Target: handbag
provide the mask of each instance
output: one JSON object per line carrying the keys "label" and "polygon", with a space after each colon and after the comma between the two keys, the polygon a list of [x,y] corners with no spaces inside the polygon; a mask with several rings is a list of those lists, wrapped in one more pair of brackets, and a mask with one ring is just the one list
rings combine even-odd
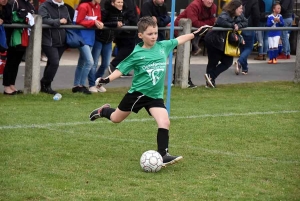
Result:
{"label": "handbag", "polygon": [[21,46],[27,47],[29,44],[29,40],[28,29],[26,28],[24,28],[22,32],[21,39]]}
{"label": "handbag", "polygon": [[5,52],[8,48],[6,39],[6,35],[3,25],[0,25],[0,52]]}
{"label": "handbag", "polygon": [[0,52],[0,75],[2,75],[3,74],[6,63],[7,57],[7,52],[6,51],[4,52]]}
{"label": "handbag", "polygon": [[225,47],[224,54],[228,56],[236,57],[240,56],[240,45],[244,43],[243,41],[243,37],[237,32],[232,31],[228,31],[227,34],[225,43]]}
{"label": "handbag", "polygon": [[83,38],[74,31],[75,30],[70,29],[66,29],[66,43],[69,48],[77,48],[81,47],[85,45]]}

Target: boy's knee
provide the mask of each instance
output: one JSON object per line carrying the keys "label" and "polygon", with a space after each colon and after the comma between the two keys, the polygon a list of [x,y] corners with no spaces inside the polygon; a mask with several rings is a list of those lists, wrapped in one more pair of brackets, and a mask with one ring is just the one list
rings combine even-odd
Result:
{"label": "boy's knee", "polygon": [[160,128],[169,128],[170,126],[170,120],[168,119],[163,119],[158,122]]}

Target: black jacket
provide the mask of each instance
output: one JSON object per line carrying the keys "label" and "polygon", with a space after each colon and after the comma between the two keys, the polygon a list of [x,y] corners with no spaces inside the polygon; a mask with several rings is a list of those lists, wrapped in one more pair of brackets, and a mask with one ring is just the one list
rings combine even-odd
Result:
{"label": "black jacket", "polygon": [[259,5],[258,0],[243,0],[242,2],[245,10],[244,11],[244,15],[248,20],[248,27],[259,27],[260,15]]}
{"label": "black jacket", "polygon": [[[248,21],[244,16],[243,14],[240,16],[233,18],[227,12],[223,11],[222,12],[219,16],[216,21],[215,27],[231,28],[234,29],[234,25],[237,24],[239,28],[244,28],[248,26]],[[216,48],[222,51],[224,51],[225,43],[227,32],[228,31],[216,31],[212,30],[208,32],[205,37],[205,41],[207,45],[211,45]]]}
{"label": "black jacket", "polygon": [[146,1],[142,6],[141,13],[140,17],[149,16],[155,16],[157,19],[157,23],[158,27],[164,27],[168,25],[170,23],[171,19],[168,14],[167,11],[166,5],[164,4],[161,6],[156,6],[153,2],[152,0],[150,1]]}
{"label": "black jacket", "polygon": [[[7,3],[4,7],[3,5],[1,12],[0,10],[0,19],[2,19],[4,24],[11,24],[12,22],[12,9],[11,5]],[[10,39],[12,31],[12,29],[10,28],[4,28],[6,33],[7,44],[9,44]]]}
{"label": "black jacket", "polygon": [[[109,27],[116,28],[117,26],[118,21],[120,21],[124,23],[122,24],[126,24],[123,21],[123,12],[111,5],[111,0],[107,0],[104,5],[104,9],[102,9],[101,14],[102,16],[101,20],[103,23],[105,27]],[[110,29],[108,30],[96,30],[96,40],[105,43],[109,43],[113,41],[116,33],[118,33],[114,30]]]}
{"label": "black jacket", "polygon": [[[258,0],[260,13],[260,22],[266,23],[267,21],[268,16],[272,13],[271,10],[273,9],[269,8],[270,9],[266,8],[266,6],[264,0]],[[267,9],[269,12],[266,12]]]}
{"label": "black jacket", "polygon": [[[124,0],[124,8],[122,12],[122,16],[123,20],[122,21],[124,26],[137,26],[138,19],[138,15],[136,9],[136,5],[134,0]],[[131,38],[132,39],[136,37],[137,31],[135,30],[130,31],[128,30],[124,30],[122,31],[118,31],[116,35],[116,39],[118,40],[122,40],[127,38]]]}
{"label": "black jacket", "polygon": [[281,10],[281,14],[284,19],[287,18],[291,18],[293,13],[294,4],[294,0],[280,0]]}
{"label": "black jacket", "polygon": [[48,29],[43,29],[42,34],[42,45],[56,47],[60,47],[65,45],[66,36],[66,32],[65,29],[58,29],[60,26],[60,19],[64,18],[68,20],[68,24],[71,24],[71,22],[68,11],[67,7],[65,5],[59,6],[58,5],[53,3],[52,0],[47,0],[47,1],[41,4],[38,11],[39,15],[41,15],[43,24],[47,24],[56,28]]}

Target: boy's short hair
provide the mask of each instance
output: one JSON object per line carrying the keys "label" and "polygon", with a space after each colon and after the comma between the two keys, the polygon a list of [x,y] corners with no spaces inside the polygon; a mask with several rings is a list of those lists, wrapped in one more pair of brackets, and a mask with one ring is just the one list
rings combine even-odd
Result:
{"label": "boy's short hair", "polygon": [[140,18],[138,23],[137,24],[138,28],[138,32],[141,33],[143,33],[149,26],[156,27],[157,25],[157,24],[153,19],[152,17],[148,16],[144,17],[142,17]]}

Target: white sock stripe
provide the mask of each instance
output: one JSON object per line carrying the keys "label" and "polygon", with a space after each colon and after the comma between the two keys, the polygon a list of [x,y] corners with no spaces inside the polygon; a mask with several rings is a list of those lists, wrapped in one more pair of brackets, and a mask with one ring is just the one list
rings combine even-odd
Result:
{"label": "white sock stripe", "polygon": [[[296,110],[291,110],[293,111],[276,111],[258,112],[238,113],[233,113],[213,114],[196,115],[188,116],[172,116],[169,118],[175,120],[180,119],[194,119],[199,118],[216,117],[221,117],[240,116],[261,115],[283,114],[286,114],[299,113],[300,111]],[[56,123],[41,124],[21,125],[16,125],[0,126],[0,130],[11,129],[16,129],[37,128],[44,128],[56,126],[73,126],[87,124],[91,124],[96,122],[91,122],[85,121],[87,122],[76,122]],[[152,118],[145,118],[141,119],[130,119],[124,120],[124,122],[122,123],[129,122],[137,122],[154,121],[154,119]],[[99,123],[110,123],[112,122],[103,121],[99,121],[95,123]]]}

